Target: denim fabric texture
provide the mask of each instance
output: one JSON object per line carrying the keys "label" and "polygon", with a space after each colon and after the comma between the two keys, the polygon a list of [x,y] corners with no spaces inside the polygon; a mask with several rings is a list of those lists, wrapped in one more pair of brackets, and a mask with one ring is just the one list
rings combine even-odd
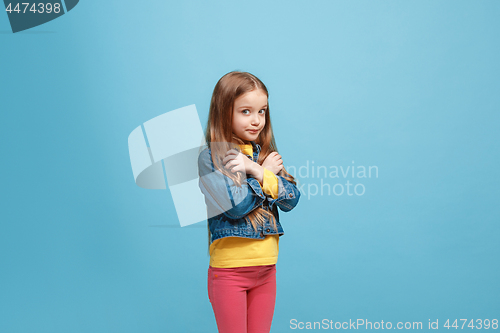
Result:
{"label": "denim fabric texture", "polygon": [[[278,197],[274,199],[263,192],[258,180],[248,174],[240,187],[214,167],[211,157],[211,150],[207,148],[200,153],[198,158],[199,186],[205,197],[205,201],[207,206],[208,222],[213,241],[220,238],[234,236],[248,238],[264,239],[266,235],[273,234],[283,235],[284,231],[279,221],[278,207],[285,212],[292,210],[298,203],[300,196],[300,192],[296,186],[281,176],[277,176],[279,191]],[[267,210],[272,211],[276,219],[277,231],[275,231],[270,220],[266,219],[264,226],[258,225],[258,231],[254,230],[250,222],[245,221],[245,216],[260,206]],[[261,147],[252,140],[253,156],[245,155],[257,163]]]}

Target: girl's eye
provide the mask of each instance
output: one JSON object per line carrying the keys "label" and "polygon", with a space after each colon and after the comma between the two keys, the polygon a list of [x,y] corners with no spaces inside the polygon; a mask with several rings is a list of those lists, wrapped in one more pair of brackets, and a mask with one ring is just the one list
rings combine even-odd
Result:
{"label": "girl's eye", "polygon": [[[248,114],[251,112],[247,109],[243,110],[242,109],[242,113],[244,114]],[[260,114],[265,114],[266,110],[267,109],[262,109],[258,111],[262,113]],[[261,112],[262,111],[264,112]],[[246,113],[247,112],[249,113]]]}

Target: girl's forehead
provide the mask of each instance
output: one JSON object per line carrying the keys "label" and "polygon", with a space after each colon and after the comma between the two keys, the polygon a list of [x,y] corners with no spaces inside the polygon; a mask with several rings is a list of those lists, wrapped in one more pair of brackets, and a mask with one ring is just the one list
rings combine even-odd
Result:
{"label": "girl's forehead", "polygon": [[262,103],[262,102],[266,103],[267,101],[267,96],[264,91],[260,89],[256,89],[246,93],[238,97],[234,102],[239,104],[246,103]]}

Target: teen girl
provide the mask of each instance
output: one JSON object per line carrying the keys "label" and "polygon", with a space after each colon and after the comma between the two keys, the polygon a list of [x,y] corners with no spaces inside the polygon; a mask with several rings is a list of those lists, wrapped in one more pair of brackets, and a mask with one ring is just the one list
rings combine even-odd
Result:
{"label": "teen girl", "polygon": [[208,294],[220,333],[240,333],[269,332],[273,318],[276,295],[276,266],[279,249],[279,237],[285,234],[279,220],[278,207],[286,213],[297,205],[300,195],[294,179],[285,169],[281,157],[277,151],[271,124],[267,88],[259,79],[250,73],[233,71],[223,76],[215,86],[210,106],[206,135],[207,148],[200,153],[198,161],[200,179],[199,186],[205,196],[208,216],[208,242],[210,258],[208,273]]}

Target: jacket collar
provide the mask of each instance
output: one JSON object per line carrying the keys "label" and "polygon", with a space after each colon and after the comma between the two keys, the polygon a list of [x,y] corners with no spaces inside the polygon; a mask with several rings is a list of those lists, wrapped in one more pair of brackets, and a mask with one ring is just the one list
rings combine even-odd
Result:
{"label": "jacket collar", "polygon": [[250,141],[252,145],[254,151],[257,151],[255,152],[260,153],[261,147],[261,146],[254,141]]}

